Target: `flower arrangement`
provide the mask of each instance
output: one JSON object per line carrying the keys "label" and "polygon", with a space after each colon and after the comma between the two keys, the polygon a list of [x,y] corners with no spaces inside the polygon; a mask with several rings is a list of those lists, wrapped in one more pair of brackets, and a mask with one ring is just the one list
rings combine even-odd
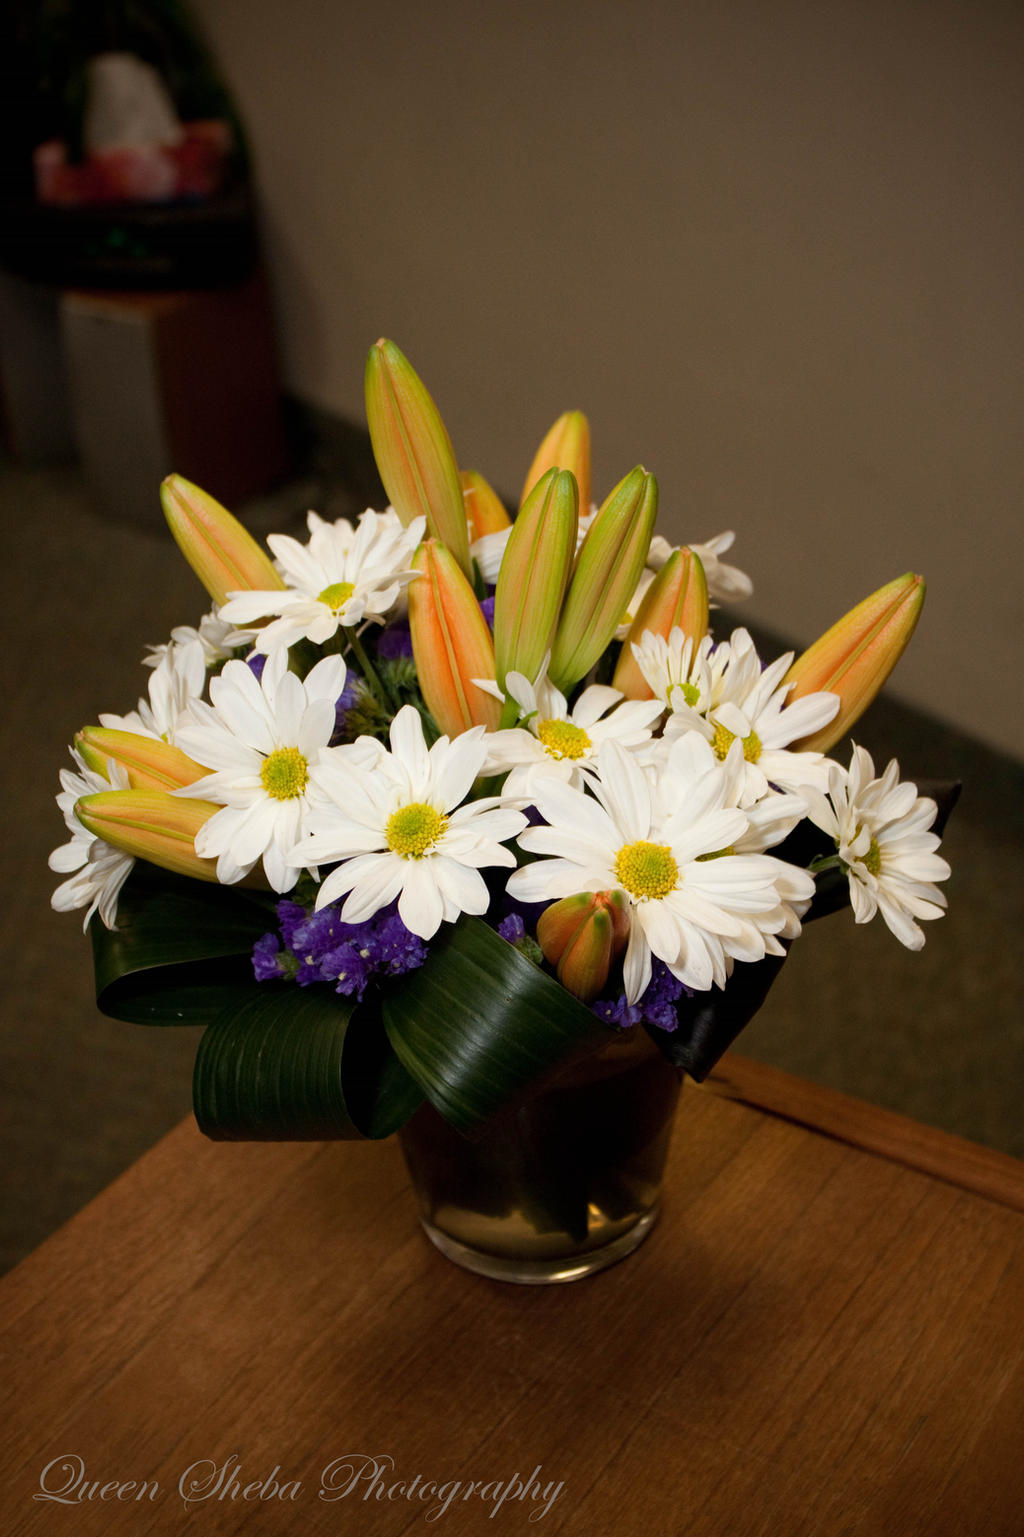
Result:
{"label": "flower arrangement", "polygon": [[307,542],[271,535],[269,556],[215,499],[176,475],[165,481],[161,499],[174,537],[214,601],[211,613],[150,651],[148,694],[128,716],[104,715],[77,734],[58,800],[71,837],[50,859],[66,878],[52,897],[58,910],[82,909],[94,944],[99,1005],[114,1016],[146,1023],[205,1022],[193,1085],[198,1124],[212,1138],[380,1137],[400,1128],[426,1098],[455,1128],[472,1133],[620,1032],[645,1028],[672,1062],[701,1079],[758,1008],[804,923],[849,902],[859,924],[877,915],[912,950],[944,907],[938,833],[957,787],[922,793],[856,747],[849,768],[826,756],[874,697],[909,641],[925,599],[922,579],[909,573],[870,595],[801,656],[762,661],[744,628],[714,639],[708,626],[715,601],[746,597],[751,583],[724,559],[733,535],[674,549],[655,533],[658,482],[639,465],[592,509],[588,421],[577,411],[561,416],[539,446],[514,519],[481,475],[461,470],[433,399],[396,345],[378,341],[366,364],[367,423],[390,507],[331,523],[309,513]]}

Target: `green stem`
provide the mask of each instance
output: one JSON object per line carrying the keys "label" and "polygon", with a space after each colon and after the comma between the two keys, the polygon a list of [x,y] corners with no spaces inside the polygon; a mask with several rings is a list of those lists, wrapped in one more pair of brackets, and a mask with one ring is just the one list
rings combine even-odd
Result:
{"label": "green stem", "polygon": [[382,705],[393,713],[397,712],[398,702],[382,680],[371,663],[355,629],[343,627],[346,638],[367,683]]}
{"label": "green stem", "polygon": [[812,860],[808,867],[809,873],[816,875],[832,869],[840,869],[845,871],[848,867],[838,854],[833,855],[821,855]]}

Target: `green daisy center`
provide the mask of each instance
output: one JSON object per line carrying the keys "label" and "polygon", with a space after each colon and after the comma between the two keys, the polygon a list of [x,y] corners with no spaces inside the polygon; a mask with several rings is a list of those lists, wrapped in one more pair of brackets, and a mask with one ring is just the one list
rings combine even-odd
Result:
{"label": "green daisy center", "polygon": [[700,689],[690,681],[671,684],[669,689],[670,703],[672,692],[679,692],[687,705],[695,708],[700,699]]}
{"label": "green daisy center", "polygon": [[876,877],[880,874],[882,861],[882,857],[880,847],[876,839],[872,838],[869,848],[862,862],[869,873]]}
{"label": "green daisy center", "polygon": [[388,819],[385,829],[385,836],[390,850],[405,859],[418,859],[429,853],[444,832],[448,824],[448,818],[427,803],[411,803],[395,811]]}
{"label": "green daisy center", "polygon": [[705,853],[697,856],[698,861],[709,861],[724,857],[734,856],[736,851],[734,846],[729,845],[720,849]]}
{"label": "green daisy center", "polygon": [[261,765],[260,776],[264,788],[271,797],[278,800],[288,800],[303,794],[308,782],[308,761],[297,748],[288,747],[276,750],[267,756]]}
{"label": "green daisy center", "polygon": [[679,880],[679,868],[669,846],[641,840],[624,846],[618,852],[615,862],[615,874],[620,886],[636,899],[662,899],[675,889]]}
{"label": "green daisy center", "polygon": [[326,587],[319,593],[317,601],[326,605],[336,614],[341,610],[353,595],[355,588],[352,582],[343,581],[331,584]]}
{"label": "green daisy center", "polygon": [[[718,760],[725,760],[732,743],[735,739],[735,734],[716,722],[712,745]],[[761,754],[762,744],[756,733],[752,731],[749,735],[742,739],[743,754],[746,761],[752,763],[757,762]]]}
{"label": "green daisy center", "polygon": [[537,726],[537,735],[548,754],[557,759],[580,760],[592,745],[591,739],[585,730],[571,722],[553,718],[540,721]]}

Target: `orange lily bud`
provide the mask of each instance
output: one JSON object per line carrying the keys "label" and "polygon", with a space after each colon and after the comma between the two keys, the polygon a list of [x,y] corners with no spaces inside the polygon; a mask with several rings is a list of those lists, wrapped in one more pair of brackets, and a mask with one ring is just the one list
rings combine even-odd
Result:
{"label": "orange lily bud", "polygon": [[453,737],[477,724],[496,731],[502,711],[499,701],[474,684],[473,679],[495,679],[494,647],[490,631],[472,587],[445,546],[431,538],[418,547],[411,564],[418,573],[408,587],[409,618],[414,656],[423,698],[443,733]]}
{"label": "orange lily bud", "polygon": [[707,632],[709,613],[707,585],[703,566],[698,556],[688,548],[674,550],[651,583],[641,601],[622,647],[612,684],[628,698],[638,700],[654,698],[653,691],[636,662],[631,646],[647,631],[667,639],[674,628],[680,628],[696,645]]}
{"label": "orange lily bud", "polygon": [[135,733],[89,725],[77,734],[74,744],[89,767],[109,779],[108,764],[112,760],[126,769],[130,786],[134,789],[170,790],[194,783],[208,773],[208,769],[198,764],[180,749],[167,742]]}
{"label": "orange lily bud", "polygon": [[86,828],[107,843],[129,854],[179,874],[213,882],[217,881],[217,860],[200,858],[195,852],[194,840],[201,827],[221,808],[212,802],[196,799],[183,799],[158,790],[131,789],[97,793],[81,798],[75,808],[78,819]]}
{"label": "orange lily bud", "polygon": [[606,983],[611,964],[622,953],[628,938],[630,919],[626,897],[621,891],[612,890],[598,893],[581,893],[555,902],[542,913],[537,925],[537,938],[546,959],[555,966],[558,979],[566,989],[586,1003],[597,997]]}
{"label": "orange lily bud", "polygon": [[563,413],[546,434],[534,458],[524,483],[520,504],[524,504],[530,492],[548,470],[555,467],[572,471],[578,485],[580,510],[584,514],[589,513],[591,490],[591,445],[589,424],[585,415],[577,410]]}
{"label": "orange lily bud", "polygon": [[624,617],[645,565],[657,513],[658,491],[655,477],[637,465],[611,493],[595,517],[578,555],[552,648],[549,678],[564,693],[590,669],[610,642]]}
{"label": "orange lily bud", "polygon": [[876,696],[905,649],[916,626],[925,598],[924,578],[908,572],[869,596],[843,617],[794,662],[784,681],[794,684],[788,702],[817,691],[835,692],[841,699],[840,711],[826,727],[790,745],[793,751],[826,751],[843,737]]}
{"label": "orange lily bud", "polygon": [[173,473],[162,482],[161,503],[171,531],[183,554],[217,605],[223,604],[230,592],[254,590],[278,590],[286,586],[269,558],[237,519],[211,496],[179,475]]}
{"label": "orange lily bud", "polygon": [[500,499],[483,476],[475,471],[462,471],[460,476],[463,492],[465,511],[472,543],[488,534],[502,531],[510,525],[510,519],[507,511]]}
{"label": "orange lily bud", "polygon": [[578,524],[578,490],[572,473],[553,468],[544,475],[527,498],[514,523],[503,556],[495,592],[494,635],[497,680],[502,689],[509,671],[517,671],[534,680],[550,647],[574,559]]}
{"label": "orange lily bud", "polygon": [[426,516],[428,535],[444,542],[467,577],[470,572],[467,526],[461,481],[450,438],[432,397],[400,349],[392,342],[381,338],[370,350],[364,375],[367,419],[377,466],[390,502],[406,527],[419,515]]}

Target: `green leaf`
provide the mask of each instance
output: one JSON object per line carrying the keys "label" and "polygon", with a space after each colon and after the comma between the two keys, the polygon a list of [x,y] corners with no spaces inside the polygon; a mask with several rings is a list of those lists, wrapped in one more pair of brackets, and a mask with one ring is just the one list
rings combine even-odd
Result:
{"label": "green leaf", "polygon": [[109,932],[95,917],[91,924],[98,1006],[106,1015],[136,1023],[165,1024],[206,1024],[230,1002],[253,997],[261,988],[253,976],[251,957],[254,942],[275,925],[275,902],[271,895],[184,879],[139,863],[124,886],[118,902],[117,929]]}
{"label": "green leaf", "polygon": [[309,1140],[379,1138],[398,1130],[422,1102],[423,1095],[390,1049],[377,1006],[355,1004],[327,987],[276,991],[271,984],[249,1002],[227,1009],[205,1032],[197,1053],[193,1083],[194,1112],[201,1131],[213,1140]]}
{"label": "green leaf", "polygon": [[432,940],[429,960],[382,1000],[382,1013],[388,1037],[399,1059],[440,1113],[459,1130],[467,1132],[508,1109],[569,1062],[609,1042],[610,1028],[478,918],[465,915]]}

